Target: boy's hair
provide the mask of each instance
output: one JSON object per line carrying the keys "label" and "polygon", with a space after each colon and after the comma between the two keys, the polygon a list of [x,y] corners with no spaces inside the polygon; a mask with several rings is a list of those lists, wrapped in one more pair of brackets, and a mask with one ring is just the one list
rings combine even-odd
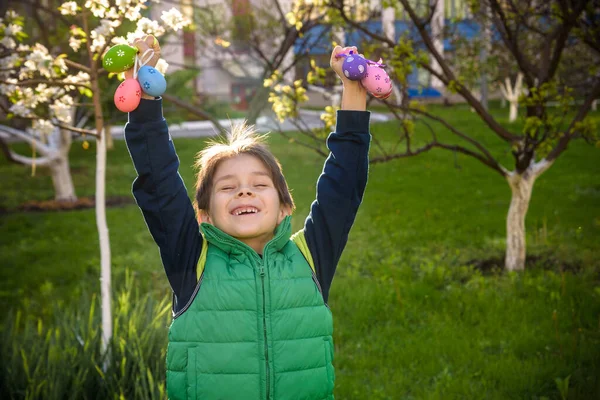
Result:
{"label": "boy's hair", "polygon": [[259,159],[265,166],[270,174],[282,204],[288,206],[292,212],[295,207],[293,199],[288,187],[279,162],[270,151],[265,143],[266,135],[258,135],[253,125],[248,126],[245,121],[239,124],[232,124],[231,131],[224,140],[217,140],[209,142],[208,146],[198,153],[195,165],[198,170],[196,185],[195,205],[197,213],[201,210],[208,211],[215,172],[222,161],[243,154],[251,155]]}

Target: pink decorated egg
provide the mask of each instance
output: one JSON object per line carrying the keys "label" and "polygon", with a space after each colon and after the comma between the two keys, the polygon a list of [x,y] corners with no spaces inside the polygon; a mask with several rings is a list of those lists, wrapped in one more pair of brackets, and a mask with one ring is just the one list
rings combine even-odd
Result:
{"label": "pink decorated egg", "polygon": [[392,83],[390,78],[385,70],[379,66],[374,64],[368,65],[365,74],[361,81],[364,88],[373,95],[380,98],[391,93],[392,87]]}
{"label": "pink decorated egg", "polygon": [[391,85],[390,88],[388,92],[381,95],[377,95],[373,94],[374,96],[375,97],[379,99],[384,100],[388,98],[389,98],[393,91]]}
{"label": "pink decorated egg", "polygon": [[142,90],[139,83],[137,79],[132,78],[128,78],[121,83],[116,90],[114,96],[114,101],[116,106],[120,111],[125,112],[130,112],[136,109],[140,103]]}

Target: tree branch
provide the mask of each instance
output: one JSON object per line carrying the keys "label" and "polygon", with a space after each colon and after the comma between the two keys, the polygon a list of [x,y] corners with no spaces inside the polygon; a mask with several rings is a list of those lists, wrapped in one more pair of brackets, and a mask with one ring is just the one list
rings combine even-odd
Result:
{"label": "tree branch", "polygon": [[514,33],[510,29],[507,18],[502,7],[497,0],[490,0],[490,5],[493,11],[492,15],[493,15],[494,24],[500,33],[503,40],[509,50],[514,57],[520,69],[523,73],[528,86],[532,87],[536,86],[533,77],[538,75],[535,67],[526,59],[524,55],[520,50],[518,44],[518,39]]}
{"label": "tree branch", "polygon": [[35,158],[23,156],[13,151],[5,140],[5,139],[0,132],[0,147],[6,158],[10,162],[21,165],[27,165],[46,166],[54,162],[58,157],[58,152],[56,152],[51,156],[47,156],[40,158]]}
{"label": "tree branch", "polygon": [[64,60],[67,65],[75,68],[89,74],[92,71],[88,67],[79,63],[72,61],[67,58],[64,59]]}
{"label": "tree branch", "polygon": [[[36,86],[39,84],[45,84],[49,86],[57,86],[61,87],[68,86],[82,87],[90,89],[92,88],[89,85],[77,83],[73,83],[61,81],[56,81],[40,79],[32,79],[25,81],[20,81],[16,84],[19,86]],[[0,81],[0,84],[10,84],[9,82],[5,81]]]}
{"label": "tree branch", "polygon": [[50,147],[34,137],[27,133],[11,127],[3,125],[0,125],[0,138],[3,138],[5,140],[12,136],[20,139],[26,142],[31,146],[33,146],[40,151],[40,153],[46,156],[54,153],[56,151]]}
{"label": "tree branch", "polygon": [[546,158],[549,161],[553,161],[566,149],[569,142],[574,136],[575,132],[572,132],[575,124],[582,121],[587,115],[591,108],[593,101],[600,97],[600,78],[598,78],[591,92],[586,99],[584,103],[575,117],[571,122],[569,126],[555,147],[551,151]]}

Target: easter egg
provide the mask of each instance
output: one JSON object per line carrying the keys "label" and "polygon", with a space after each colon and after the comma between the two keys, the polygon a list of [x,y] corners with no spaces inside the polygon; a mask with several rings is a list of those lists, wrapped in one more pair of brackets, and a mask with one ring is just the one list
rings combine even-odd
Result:
{"label": "easter egg", "polygon": [[377,97],[381,97],[390,94],[392,89],[392,82],[386,71],[378,65],[368,65],[364,76],[361,80],[363,87],[373,95]]}
{"label": "easter egg", "polygon": [[367,66],[367,60],[363,57],[350,51],[350,52],[346,57],[343,63],[342,70],[344,74],[348,79],[353,80],[361,80],[366,72]]}
{"label": "easter egg", "polygon": [[143,91],[148,94],[156,97],[160,96],[165,92],[167,83],[163,75],[159,71],[152,67],[148,66],[144,66],[139,69],[137,77],[139,83]]}
{"label": "easter egg", "polygon": [[106,52],[102,60],[103,68],[109,72],[114,73],[118,73],[126,71],[134,66],[135,58],[137,52],[137,48],[124,44],[120,44],[112,47]]}
{"label": "easter egg", "polygon": [[128,78],[121,83],[116,90],[114,96],[114,102],[116,106],[120,111],[125,112],[130,112],[136,109],[140,103],[142,91],[140,86],[137,80],[133,78]]}

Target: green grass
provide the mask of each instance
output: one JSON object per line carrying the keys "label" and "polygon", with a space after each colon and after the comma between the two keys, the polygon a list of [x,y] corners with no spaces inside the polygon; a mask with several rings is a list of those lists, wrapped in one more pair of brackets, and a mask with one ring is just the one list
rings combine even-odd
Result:
{"label": "green grass", "polygon": [[[576,141],[536,183],[526,221],[529,257],[526,274],[508,274],[476,269],[471,265],[500,266],[505,246],[505,219],[510,199],[509,185],[495,172],[468,157],[441,150],[371,166],[366,194],[332,287],[330,305],[334,313],[336,349],[336,396],[340,399],[561,399],[555,379],[570,376],[569,399],[600,398],[600,285],[600,177],[599,149]],[[83,293],[99,290],[99,257],[93,209],[58,213],[6,213],[0,216],[2,267],[0,271],[0,305],[5,310],[23,296],[35,299],[29,313],[39,313],[49,298],[76,302]],[[168,287],[155,246],[135,204],[108,209],[114,283],[119,288],[128,270],[135,272],[137,285],[161,298]],[[274,134],[270,140],[273,151],[280,159],[297,205],[294,227],[299,230],[314,196],[315,182],[324,162],[319,156]],[[0,160],[0,207],[10,210],[27,200],[52,197],[51,179],[40,171],[33,178],[28,170]],[[430,107],[438,115],[448,118],[460,128],[483,142],[511,170],[511,154],[464,105],[450,108]],[[128,196],[135,173],[123,142],[108,154],[107,194]],[[94,147],[86,151],[76,144],[71,159],[78,196],[94,194]],[[194,154],[204,146],[200,139],[176,139],[182,175],[192,196]],[[393,140],[396,122],[372,126],[373,135],[387,145]],[[418,145],[427,131],[418,123],[415,141]],[[505,124],[508,109],[491,110]],[[453,140],[442,131],[440,138]],[[379,153],[373,144],[372,157]]]}

